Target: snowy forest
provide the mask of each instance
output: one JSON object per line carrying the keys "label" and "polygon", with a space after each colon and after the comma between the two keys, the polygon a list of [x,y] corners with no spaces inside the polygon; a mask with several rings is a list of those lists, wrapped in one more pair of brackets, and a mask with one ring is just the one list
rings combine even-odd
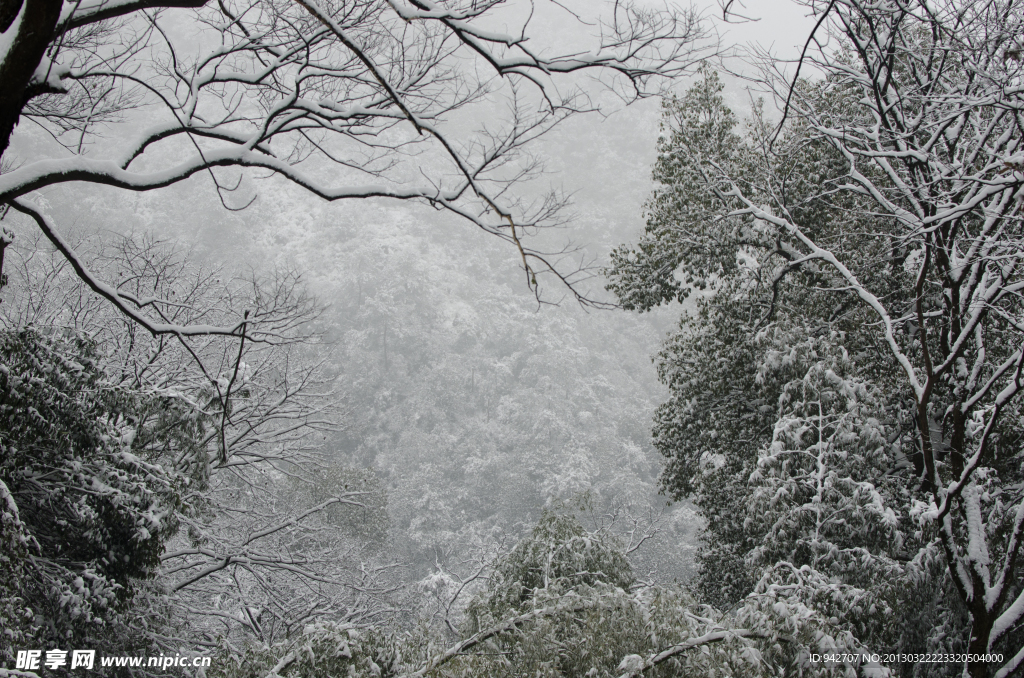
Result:
{"label": "snowy forest", "polygon": [[0,678],[76,676],[235,678],[614,678],[802,676],[1007,678],[1024,674],[1024,8],[1019,0],[763,0],[702,5],[634,0],[0,0]]}

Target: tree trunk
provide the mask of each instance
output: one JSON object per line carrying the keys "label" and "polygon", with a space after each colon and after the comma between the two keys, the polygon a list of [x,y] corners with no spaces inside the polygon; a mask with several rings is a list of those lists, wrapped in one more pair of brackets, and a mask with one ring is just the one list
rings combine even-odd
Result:
{"label": "tree trunk", "polygon": [[[985,655],[989,650],[988,645],[994,618],[985,607],[984,595],[977,595],[972,606],[972,626],[969,646],[967,651],[973,660],[979,655]],[[972,661],[967,663],[968,675],[972,678],[989,678],[989,664],[983,661]]]}
{"label": "tree trunk", "polygon": [[27,99],[28,85],[33,74],[39,65],[52,38],[61,12],[62,0],[24,0],[20,18],[16,18],[7,32],[14,31],[15,35],[6,54],[0,56],[0,92],[4,93],[0,99],[0,156],[8,149],[11,135]]}
{"label": "tree trunk", "polygon": [[[9,237],[7,229],[0,228],[0,291],[7,283],[7,278],[3,272],[4,264],[4,256],[7,246],[13,242],[13,237]],[[2,303],[2,298],[0,298],[0,303]],[[0,216],[2,216],[2,212],[0,212]]]}

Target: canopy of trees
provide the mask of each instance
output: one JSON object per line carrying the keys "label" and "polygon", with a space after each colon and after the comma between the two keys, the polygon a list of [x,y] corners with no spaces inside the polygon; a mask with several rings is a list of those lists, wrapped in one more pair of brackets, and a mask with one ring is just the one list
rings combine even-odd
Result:
{"label": "canopy of trees", "polygon": [[[866,646],[916,652],[1004,653],[1003,666],[972,659],[966,668],[971,676],[1010,675],[1024,662],[1020,621],[1024,608],[1019,553],[1023,515],[1020,398],[1023,347],[1020,308],[1024,168],[1021,164],[1022,66],[1017,48],[1023,14],[1014,2],[839,3],[813,4],[820,20],[801,62],[823,74],[820,78],[788,80],[766,61],[761,82],[775,94],[783,118],[776,123],[758,107],[744,130],[722,101],[720,82],[711,70],[684,96],[668,102],[646,233],[637,246],[617,250],[610,285],[626,307],[642,310],[695,293],[696,304],[659,356],[661,375],[673,395],[656,414],[655,443],[669,460],[661,480],[673,496],[693,496],[708,520],[700,562],[700,589],[713,602],[726,607],[772,587],[789,587],[791,596],[826,615]],[[903,665],[906,675],[946,671],[942,667]]]}

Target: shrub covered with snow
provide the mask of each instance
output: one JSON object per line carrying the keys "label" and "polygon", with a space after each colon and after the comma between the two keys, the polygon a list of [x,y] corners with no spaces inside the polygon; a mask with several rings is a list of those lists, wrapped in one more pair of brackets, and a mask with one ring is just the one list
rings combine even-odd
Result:
{"label": "shrub covered with snow", "polygon": [[178,496],[171,478],[158,466],[133,453],[136,415],[146,397],[140,392],[117,385],[100,369],[95,345],[86,337],[68,333],[46,333],[30,328],[0,333],[0,446],[0,536],[10,548],[4,549],[4,580],[6,626],[17,640],[31,644],[96,643],[106,627],[122,622],[141,581],[150,577],[158,566],[165,539],[177,528],[173,515]]}

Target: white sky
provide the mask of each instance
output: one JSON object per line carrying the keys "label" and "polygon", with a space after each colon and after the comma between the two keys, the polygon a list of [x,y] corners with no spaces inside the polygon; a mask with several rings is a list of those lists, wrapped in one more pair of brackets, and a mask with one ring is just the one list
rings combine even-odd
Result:
{"label": "white sky", "polygon": [[[628,107],[612,106],[613,112],[604,120],[595,116],[582,116],[558,129],[538,144],[537,150],[547,157],[552,174],[549,179],[575,196],[575,211],[579,217],[571,229],[571,240],[584,244],[593,255],[602,256],[625,238],[634,241],[643,230],[643,204],[654,187],[649,177],[655,160],[661,102],[651,99]],[[714,0],[700,0],[705,6],[704,14],[722,36],[723,47],[749,48],[757,45],[784,59],[796,59],[813,25],[805,7],[788,0],[748,0],[743,12],[757,20],[727,24],[721,21],[721,11]],[[725,76],[727,102],[741,120],[747,115],[752,95],[742,80]],[[594,14],[607,10],[609,5],[581,0],[570,5],[573,10],[587,5]],[[552,35],[547,25],[532,25],[538,40],[550,40]],[[689,79],[677,82],[673,89],[681,94],[689,85]],[[730,69],[745,70],[737,58],[727,62]],[[561,22],[568,16],[563,13],[555,20]],[[665,5],[651,1],[652,7]],[[612,101],[611,97],[604,97],[601,102]]]}

